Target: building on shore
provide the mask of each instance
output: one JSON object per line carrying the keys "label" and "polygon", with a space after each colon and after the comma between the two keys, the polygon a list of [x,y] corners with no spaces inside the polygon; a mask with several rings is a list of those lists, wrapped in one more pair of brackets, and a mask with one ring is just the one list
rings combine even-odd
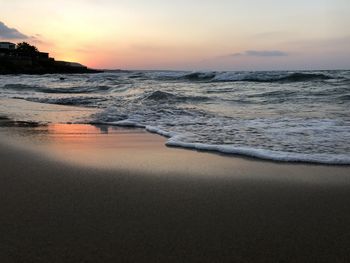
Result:
{"label": "building on shore", "polygon": [[13,50],[15,50],[16,46],[16,44],[9,42],[0,42],[0,49]]}
{"label": "building on shore", "polygon": [[16,49],[16,44],[9,42],[0,42],[0,56],[22,57],[29,57],[33,59],[41,59],[46,60],[50,59],[49,54],[50,53],[42,52],[38,51],[30,54],[26,53],[20,52]]}
{"label": "building on shore", "polygon": [[39,74],[62,73],[96,73],[100,72],[100,71],[87,68],[87,67],[78,63],[62,61],[57,61],[49,56],[49,53],[43,52],[38,51],[36,47],[30,45],[24,42],[17,45],[13,43],[9,42],[0,42],[0,74]]}

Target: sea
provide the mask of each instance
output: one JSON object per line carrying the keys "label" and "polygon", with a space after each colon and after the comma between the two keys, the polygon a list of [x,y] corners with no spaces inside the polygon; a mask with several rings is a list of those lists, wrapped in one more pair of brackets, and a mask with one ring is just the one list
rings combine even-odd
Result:
{"label": "sea", "polygon": [[[0,98],[12,98],[45,104],[56,104],[98,109],[97,113],[93,114],[83,122],[96,125],[110,125],[143,128],[150,132],[159,134],[168,138],[165,145],[204,151],[209,151],[231,155],[241,155],[268,160],[286,162],[298,162],[345,165],[350,163],[350,71],[340,70],[336,71],[287,71],[231,72],[145,71],[111,71],[95,74],[0,75]],[[43,123],[39,113],[33,121]],[[74,122],[81,123],[78,117]]]}

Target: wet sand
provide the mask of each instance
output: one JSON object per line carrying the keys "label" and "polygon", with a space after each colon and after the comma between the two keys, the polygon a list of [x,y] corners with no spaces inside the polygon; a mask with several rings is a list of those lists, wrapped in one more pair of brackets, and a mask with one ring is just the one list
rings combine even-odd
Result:
{"label": "wet sand", "polygon": [[40,127],[16,127],[0,128],[0,262],[349,262],[350,255],[350,167],[276,163],[238,157],[230,157],[207,153],[164,147],[164,138],[136,129],[131,130],[104,126],[74,125],[53,125]]}

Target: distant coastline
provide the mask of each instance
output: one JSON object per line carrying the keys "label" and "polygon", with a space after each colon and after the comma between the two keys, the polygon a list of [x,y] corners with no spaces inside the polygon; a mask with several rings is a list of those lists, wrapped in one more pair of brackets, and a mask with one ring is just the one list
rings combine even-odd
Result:
{"label": "distant coastline", "polygon": [[17,44],[9,42],[0,42],[0,74],[49,74],[64,73],[68,74],[85,73],[99,73],[104,71],[100,70],[92,69],[78,63],[72,62],[62,61],[58,61],[53,58],[49,56],[49,53],[41,52],[35,47],[25,42]]}

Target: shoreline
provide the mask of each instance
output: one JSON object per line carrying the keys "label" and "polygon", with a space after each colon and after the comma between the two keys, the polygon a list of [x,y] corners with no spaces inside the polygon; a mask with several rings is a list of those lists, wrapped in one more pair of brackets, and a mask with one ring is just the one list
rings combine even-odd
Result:
{"label": "shoreline", "polygon": [[[32,124],[38,126],[44,124],[56,123],[65,124],[73,124],[103,126],[109,126],[118,128],[141,129],[148,133],[157,135],[165,138],[164,143],[167,147],[183,149],[193,151],[210,153],[222,156],[226,156],[236,158],[245,158],[262,161],[291,164],[309,164],[329,166],[339,166],[350,167],[350,158],[344,154],[333,155],[323,154],[307,154],[266,150],[256,148],[242,147],[238,147],[231,145],[215,145],[200,143],[186,143],[178,139],[178,134],[161,130],[155,127],[142,125],[126,120],[117,122],[105,123],[97,123],[91,122],[91,115],[100,113],[101,109],[90,108],[55,104],[48,104],[28,101],[21,99],[16,99],[0,98],[0,128],[1,126],[1,118],[8,118],[8,125],[11,126],[11,122],[21,125]],[[34,121],[40,116],[41,122]]]}
{"label": "shoreline", "polygon": [[110,127],[96,127],[89,125],[58,124],[52,127],[8,127],[9,134],[5,135],[2,128],[0,144],[0,196],[0,257],[2,262],[32,261],[41,262],[176,262],[345,262],[350,258],[350,228],[349,224],[350,184],[349,168],[345,167],[299,164],[285,164],[169,148],[164,145],[164,138],[141,130]]}
{"label": "shoreline", "polygon": [[[298,167],[314,167],[317,169],[350,169],[350,165],[346,164],[330,164],[307,162],[291,162],[260,158],[248,155],[223,153],[215,151],[175,146],[166,144],[169,137],[148,130],[144,127],[123,126],[104,124],[55,123],[57,124],[48,123],[44,125],[26,120],[22,121],[14,121],[4,116],[0,116],[0,135],[7,137],[7,143],[13,147],[27,149],[33,152],[40,152],[55,159],[58,159],[64,162],[72,162],[84,166],[89,165],[100,168],[121,168],[117,165],[115,166],[104,163],[103,159],[105,158],[112,162],[115,154],[122,155],[127,153],[132,156],[137,157],[139,162],[144,162],[148,157],[152,155],[152,150],[161,153],[151,158],[154,163],[158,164],[157,158],[167,156],[163,158],[169,166],[172,158],[176,159],[180,155],[186,157],[182,160],[186,162],[187,157],[197,161],[196,166],[205,159],[220,163],[224,166],[231,166],[231,163],[246,163],[245,166],[258,166],[262,164],[273,167],[293,166]],[[64,152],[74,148],[74,152],[69,155],[63,155],[59,152]],[[85,159],[77,158],[78,155],[83,155],[93,162],[88,164]],[[127,163],[127,166],[133,166],[130,161],[123,157],[122,161]],[[64,106],[69,114],[75,109]],[[101,165],[92,159],[98,157]],[[178,171],[178,167],[173,166],[169,167]],[[134,150],[139,154],[135,156]],[[149,153],[143,156],[144,152],[149,152]],[[57,108],[53,105],[53,111]],[[104,150],[108,154],[103,154]]]}

